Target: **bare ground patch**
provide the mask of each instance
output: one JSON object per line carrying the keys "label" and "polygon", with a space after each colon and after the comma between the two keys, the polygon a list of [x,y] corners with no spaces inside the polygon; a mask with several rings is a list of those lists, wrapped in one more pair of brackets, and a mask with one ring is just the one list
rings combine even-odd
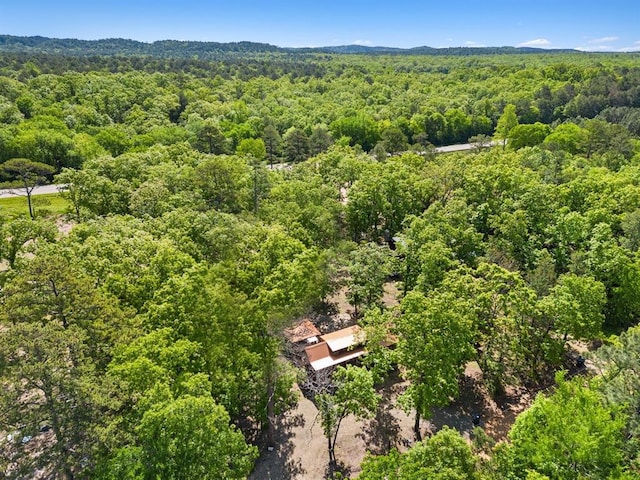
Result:
{"label": "bare ground patch", "polygon": [[[327,445],[318,417],[318,412],[313,402],[304,396],[296,384],[299,400],[297,407],[280,418],[276,427],[275,445],[270,450],[267,445],[261,446],[261,455],[249,480],[275,479],[294,480],[308,480],[328,478],[329,459]],[[374,419],[359,421],[349,417],[343,421],[336,445],[336,457],[342,471],[350,478],[356,478],[361,471],[360,465],[367,452],[374,454],[387,454],[393,447],[404,452],[415,442],[413,412],[407,413],[399,407],[397,399],[408,385],[395,371],[379,390],[383,398]],[[465,437],[470,439],[475,425],[473,421],[475,415],[479,415],[479,425],[495,440],[503,439],[517,415],[530,404],[531,398],[524,390],[510,390],[497,402],[492,399],[482,383],[481,372],[476,363],[472,362],[468,365],[460,384],[460,397],[447,407],[434,409],[432,417],[421,422],[421,434],[425,437],[433,434],[445,426],[455,428]],[[352,324],[353,307],[346,301],[346,289],[342,288],[328,299],[327,311],[315,315],[313,321],[323,333]],[[389,283],[385,285],[384,303],[389,307],[398,303],[399,293],[395,283]]]}

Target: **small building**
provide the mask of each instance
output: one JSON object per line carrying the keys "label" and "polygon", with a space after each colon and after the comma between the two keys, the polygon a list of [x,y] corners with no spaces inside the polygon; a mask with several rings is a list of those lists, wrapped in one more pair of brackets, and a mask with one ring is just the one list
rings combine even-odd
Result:
{"label": "small building", "polygon": [[311,321],[306,319],[296,325],[285,330],[284,333],[285,337],[293,344],[298,344],[302,343],[313,344],[319,342],[318,337],[322,334]]}
{"label": "small building", "polygon": [[359,326],[355,325],[323,335],[319,335],[319,341],[315,344],[305,347],[305,352],[310,365],[316,371],[344,363],[359,357],[365,353],[365,349],[363,344],[365,339],[364,333]]}

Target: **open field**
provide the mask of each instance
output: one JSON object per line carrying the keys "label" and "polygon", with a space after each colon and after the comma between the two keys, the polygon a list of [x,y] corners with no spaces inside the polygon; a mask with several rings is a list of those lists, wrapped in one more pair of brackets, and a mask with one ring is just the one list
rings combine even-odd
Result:
{"label": "open field", "polygon": [[[35,209],[37,216],[42,216],[57,215],[66,213],[69,206],[68,202],[62,198],[59,194],[44,194],[32,198],[32,203]],[[7,218],[14,218],[20,216],[28,216],[28,209],[27,198],[23,196],[15,196],[11,197],[0,198],[0,215]]]}

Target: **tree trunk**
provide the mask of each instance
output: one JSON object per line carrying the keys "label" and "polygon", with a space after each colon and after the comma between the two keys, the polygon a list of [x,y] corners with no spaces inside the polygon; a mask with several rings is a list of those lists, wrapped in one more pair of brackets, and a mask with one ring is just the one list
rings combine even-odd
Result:
{"label": "tree trunk", "polygon": [[327,438],[328,443],[329,463],[332,470],[336,463],[335,459],[334,444],[332,440],[332,436],[330,434]]}
{"label": "tree trunk", "polygon": [[256,163],[253,168],[254,168],[253,183],[253,200],[254,214],[257,215],[259,206],[258,205],[258,167]]}
{"label": "tree trunk", "polygon": [[417,441],[421,441],[422,439],[420,428],[420,421],[421,417],[420,412],[417,408],[415,417],[414,428],[415,437]]}
{"label": "tree trunk", "polygon": [[33,221],[35,218],[35,217],[32,205],[31,192],[27,190],[27,196],[28,206],[30,217]]}
{"label": "tree trunk", "polygon": [[275,437],[275,419],[274,396],[274,381],[272,377],[271,372],[269,372],[267,391],[267,439],[268,445],[274,445]]}

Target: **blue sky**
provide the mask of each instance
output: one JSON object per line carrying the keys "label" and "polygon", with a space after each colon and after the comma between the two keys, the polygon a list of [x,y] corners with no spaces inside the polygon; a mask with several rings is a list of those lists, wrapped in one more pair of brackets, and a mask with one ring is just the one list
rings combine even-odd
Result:
{"label": "blue sky", "polygon": [[61,38],[97,39],[120,37],[148,42],[165,39],[229,42],[246,40],[290,47],[356,44],[398,47],[433,46],[534,46],[546,48],[574,48],[597,51],[619,51],[640,50],[640,0],[426,0],[420,1],[398,0],[379,1],[371,0],[273,0],[182,0],[0,0],[0,33],[23,36],[38,35]]}

